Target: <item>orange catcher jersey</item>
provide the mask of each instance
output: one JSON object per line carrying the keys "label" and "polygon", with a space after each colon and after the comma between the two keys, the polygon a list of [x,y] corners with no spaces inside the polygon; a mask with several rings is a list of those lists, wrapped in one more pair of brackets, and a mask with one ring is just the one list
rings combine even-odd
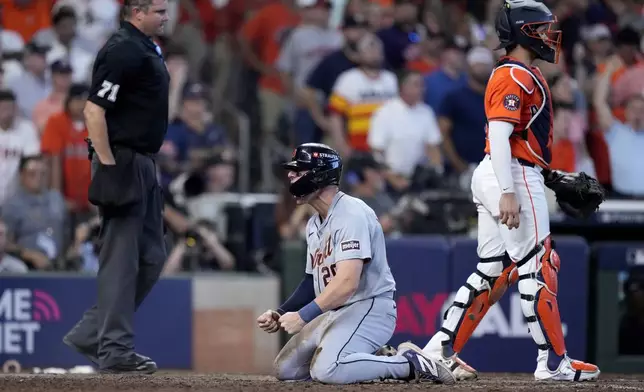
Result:
{"label": "orange catcher jersey", "polygon": [[[545,168],[551,163],[551,148],[553,137],[553,112],[551,95],[545,79],[538,68],[526,65],[509,57],[504,57],[499,62],[493,72],[488,83],[485,94],[485,109],[487,121],[502,121],[514,124],[514,131],[510,139],[512,156]],[[490,153],[489,140],[486,140],[485,153]]]}

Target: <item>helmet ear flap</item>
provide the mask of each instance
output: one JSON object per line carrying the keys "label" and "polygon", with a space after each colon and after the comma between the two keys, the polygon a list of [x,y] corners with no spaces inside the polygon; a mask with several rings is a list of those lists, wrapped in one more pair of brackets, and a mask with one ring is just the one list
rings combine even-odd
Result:
{"label": "helmet ear flap", "polygon": [[495,27],[498,38],[499,36],[500,43],[497,49],[505,48],[515,43],[515,35],[511,24],[509,15],[510,9],[504,5],[501,9],[497,14],[495,23]]}

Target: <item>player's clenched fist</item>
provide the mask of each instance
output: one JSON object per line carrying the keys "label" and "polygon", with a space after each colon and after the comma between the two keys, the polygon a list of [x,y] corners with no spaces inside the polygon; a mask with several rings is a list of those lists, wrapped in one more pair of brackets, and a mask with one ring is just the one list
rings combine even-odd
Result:
{"label": "player's clenched fist", "polygon": [[278,321],[280,317],[279,313],[273,310],[269,309],[264,313],[257,318],[257,322],[259,327],[266,332],[270,333],[274,333],[278,331],[280,327],[280,325]]}
{"label": "player's clenched fist", "polygon": [[279,322],[281,326],[287,333],[291,334],[295,334],[301,331],[306,323],[302,319],[298,312],[288,312],[283,315],[279,318]]}

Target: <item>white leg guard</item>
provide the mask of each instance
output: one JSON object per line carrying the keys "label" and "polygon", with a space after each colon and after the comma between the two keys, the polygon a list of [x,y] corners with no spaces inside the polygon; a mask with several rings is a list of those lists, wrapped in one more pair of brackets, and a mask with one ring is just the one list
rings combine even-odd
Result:
{"label": "white leg guard", "polygon": [[426,346],[424,351],[434,351],[438,349],[446,350],[445,355],[450,356],[450,351],[460,352],[467,341],[490,307],[489,298],[489,293],[495,285],[497,278],[501,276],[505,267],[511,264],[508,256],[504,255],[481,260],[477,265],[477,270],[469,276],[465,284],[458,290],[453,303],[445,313],[443,325]]}

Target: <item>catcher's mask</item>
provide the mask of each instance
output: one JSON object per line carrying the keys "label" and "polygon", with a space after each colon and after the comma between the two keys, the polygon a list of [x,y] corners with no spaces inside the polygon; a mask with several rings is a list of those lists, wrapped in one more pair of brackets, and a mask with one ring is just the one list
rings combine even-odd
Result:
{"label": "catcher's mask", "polygon": [[303,176],[290,184],[289,191],[293,196],[300,198],[308,195],[327,186],[334,185],[339,185],[342,172],[342,161],[338,153],[330,147],[326,145],[317,143],[306,143],[299,146],[294,150],[291,161],[282,164],[283,168],[289,171],[299,172],[308,171]]}
{"label": "catcher's mask", "polygon": [[557,20],[546,5],[535,0],[505,0],[502,8],[497,15],[495,27],[500,43],[496,49],[509,48],[519,45],[533,52],[538,58],[551,63],[557,63],[561,45],[561,31],[552,29]]}

